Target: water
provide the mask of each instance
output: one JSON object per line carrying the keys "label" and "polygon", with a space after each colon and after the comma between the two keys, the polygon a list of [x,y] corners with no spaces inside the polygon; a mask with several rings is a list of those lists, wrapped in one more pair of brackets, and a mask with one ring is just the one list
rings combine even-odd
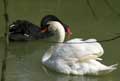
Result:
{"label": "water", "polygon": [[[25,19],[30,21],[38,25],[39,25],[41,19],[44,15],[49,14],[53,14],[57,16],[64,22],[70,26],[73,33],[73,34],[72,38],[76,38],[78,37],[86,39],[91,38],[95,38],[99,40],[111,38],[111,37],[115,36],[115,33],[119,33],[120,27],[120,17],[119,15],[120,11],[119,0],[90,0],[68,0],[70,1],[64,0],[18,0],[10,0],[9,3],[8,7],[8,11],[10,19],[10,23],[16,20],[17,19]],[[23,42],[11,42],[9,48],[9,53],[7,59],[7,60],[6,81],[119,81],[120,77],[119,76],[120,74],[119,65],[117,70],[107,75],[99,76],[74,76],[70,75],[70,76],[62,74],[57,73],[49,70],[46,70],[43,66],[41,62],[41,59],[46,50],[48,49],[51,44],[49,42],[45,42],[40,40],[37,41]],[[120,63],[119,55],[120,51],[120,39],[109,42],[103,43],[102,44],[104,48],[105,52],[106,53],[102,56],[103,60],[104,58],[103,63],[109,65],[116,63]],[[3,15],[3,7],[2,0],[0,0],[0,12],[1,10],[0,14],[0,38],[1,36],[0,43],[0,65],[1,67],[1,63],[2,57],[4,53],[4,41],[2,37],[4,34],[4,19],[2,15]],[[111,3],[109,3],[105,1],[109,1]]]}

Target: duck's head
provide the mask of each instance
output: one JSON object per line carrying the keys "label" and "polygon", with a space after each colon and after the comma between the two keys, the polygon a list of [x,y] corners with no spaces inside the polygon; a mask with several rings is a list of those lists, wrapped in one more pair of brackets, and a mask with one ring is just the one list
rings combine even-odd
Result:
{"label": "duck's head", "polygon": [[43,32],[47,32],[53,30],[51,31],[55,31],[56,27],[55,29],[55,25],[54,28],[50,28],[50,24],[52,24],[49,22],[55,21],[59,22],[63,27],[69,38],[72,34],[72,33],[70,29],[69,25],[65,24],[55,16],[53,15],[48,15],[44,17],[43,17],[41,21],[41,31]]}

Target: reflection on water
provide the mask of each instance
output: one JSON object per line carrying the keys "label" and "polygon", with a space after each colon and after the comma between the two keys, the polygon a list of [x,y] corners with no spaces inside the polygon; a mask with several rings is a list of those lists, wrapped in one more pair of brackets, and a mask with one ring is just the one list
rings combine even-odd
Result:
{"label": "reflection on water", "polygon": [[[61,76],[61,77],[60,76],[56,78],[57,80],[54,81],[101,81],[102,80],[103,81],[101,78],[103,78],[101,77],[101,78],[96,78],[96,77],[88,77],[88,76]],[[108,80],[108,78],[106,80]],[[105,80],[104,81],[105,81]]]}
{"label": "reflection on water", "polygon": [[114,81],[114,78],[110,76],[113,76],[111,75],[107,76],[109,75],[99,76],[89,76],[91,75],[81,76],[83,75],[79,76],[69,75],[60,74],[53,72],[51,72],[47,73],[46,71],[46,75],[50,78],[52,78],[52,79],[48,81],[106,81],[111,80],[109,81]]}

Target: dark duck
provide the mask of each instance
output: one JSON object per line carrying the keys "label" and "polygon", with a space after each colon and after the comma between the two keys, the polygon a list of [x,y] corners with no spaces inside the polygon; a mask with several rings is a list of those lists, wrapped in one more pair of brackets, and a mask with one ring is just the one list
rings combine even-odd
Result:
{"label": "dark duck", "polygon": [[47,15],[42,18],[40,26],[38,26],[26,20],[17,20],[11,24],[9,26],[9,40],[12,41],[27,41],[32,40],[45,39],[49,38],[55,35],[54,34],[52,31],[47,30],[47,32],[43,32],[44,28],[48,27],[49,24],[46,24],[50,21],[59,21],[64,27],[66,31],[69,29],[69,26],[65,24],[56,17],[57,16],[51,15]]}

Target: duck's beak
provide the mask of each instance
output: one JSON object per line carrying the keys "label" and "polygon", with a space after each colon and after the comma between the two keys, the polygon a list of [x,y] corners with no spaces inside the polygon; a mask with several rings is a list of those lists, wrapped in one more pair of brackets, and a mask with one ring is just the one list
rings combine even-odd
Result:
{"label": "duck's beak", "polygon": [[48,27],[43,28],[45,29],[41,29],[41,32],[44,33],[48,31]]}
{"label": "duck's beak", "polygon": [[68,28],[67,26],[66,30],[67,34],[67,38],[70,39],[70,36],[71,38],[72,33],[69,26]]}

